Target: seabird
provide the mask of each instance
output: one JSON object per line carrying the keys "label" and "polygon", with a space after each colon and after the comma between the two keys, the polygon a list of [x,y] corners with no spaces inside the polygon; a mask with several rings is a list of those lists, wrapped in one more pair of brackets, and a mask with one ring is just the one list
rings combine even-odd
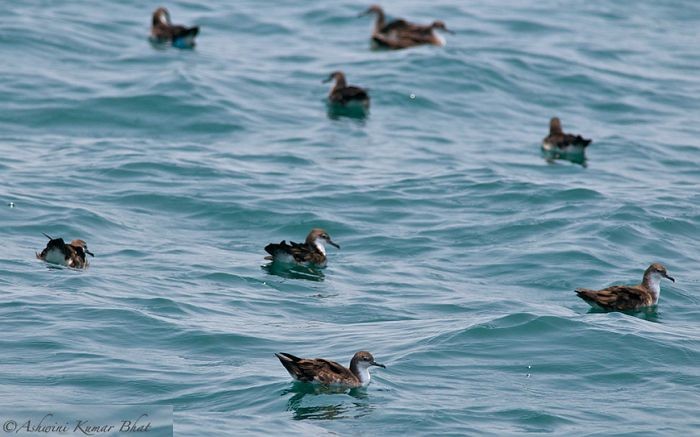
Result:
{"label": "seabird", "polygon": [[663,277],[675,282],[674,278],[668,275],[666,268],[662,264],[654,263],[649,266],[644,273],[642,284],[631,286],[625,286],[623,285],[613,286],[600,290],[596,290],[581,288],[575,290],[578,296],[584,300],[592,306],[596,306],[608,310],[637,310],[641,308],[656,305],[659,299],[660,293],[660,282]]}
{"label": "seabird", "polygon": [[335,84],[331,89],[328,95],[328,99],[329,103],[344,106],[355,104],[360,105],[365,108],[369,107],[370,98],[365,89],[359,87],[347,85],[344,73],[340,71],[336,71],[327,76],[329,77],[322,82],[326,83],[335,80]]}
{"label": "seabird", "polygon": [[36,257],[41,260],[49,263],[56,264],[79,269],[86,268],[89,264],[86,258],[86,254],[94,257],[93,253],[88,250],[86,242],[80,239],[73,240],[70,244],[66,244],[62,238],[53,238],[46,234],[44,234],[49,240],[46,247],[40,253],[36,253]]}
{"label": "seabird", "polygon": [[579,135],[565,134],[562,129],[560,119],[556,117],[550,119],[550,131],[548,136],[543,139],[543,149],[547,151],[559,151],[567,153],[576,152],[580,153],[585,151],[585,148],[593,141],[590,139],[586,139]]}
{"label": "seabird", "polygon": [[362,16],[376,14],[376,20],[372,35],[372,40],[377,46],[392,49],[401,49],[426,44],[441,46],[445,45],[445,40],[434,31],[441,30],[452,34],[455,33],[448,29],[443,21],[437,20],[428,25],[423,25],[409,22],[403,19],[399,19],[386,23],[383,9],[377,5],[372,5],[364,12],[359,15]]}
{"label": "seabird", "polygon": [[194,40],[199,31],[199,26],[190,27],[190,28],[180,25],[173,25],[170,18],[170,15],[167,9],[163,7],[160,7],[154,11],[152,19],[151,38],[158,43],[166,43],[170,42],[174,46],[180,48],[190,48],[195,45]]}
{"label": "seabird", "polygon": [[271,243],[264,248],[266,252],[271,254],[264,259],[282,262],[295,263],[307,266],[312,265],[318,267],[325,267],[327,260],[324,242],[340,249],[340,246],[333,242],[328,234],[325,230],[318,228],[314,228],[309,233],[304,244],[292,242],[288,245],[284,239],[278,244]]}
{"label": "seabird", "polygon": [[293,378],[297,381],[315,383],[326,385],[342,386],[352,388],[363,387],[369,384],[371,377],[369,371],[370,366],[376,366],[385,368],[384,364],[376,363],[371,353],[364,351],[359,351],[353,356],[348,369],[336,362],[323,359],[308,359],[300,358],[290,354],[284,353],[277,353],[275,354],[282,364]]}

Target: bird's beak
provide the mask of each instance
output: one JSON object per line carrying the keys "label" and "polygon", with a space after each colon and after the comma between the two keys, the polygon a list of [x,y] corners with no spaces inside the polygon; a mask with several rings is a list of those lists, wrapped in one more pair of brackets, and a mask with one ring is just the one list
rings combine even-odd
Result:
{"label": "bird's beak", "polygon": [[456,34],[455,33],[455,32],[445,27],[446,28],[443,28],[444,31],[452,35]]}
{"label": "bird's beak", "polygon": [[84,249],[84,252],[89,255],[93,257],[94,257],[94,254],[88,250],[86,249]]}
{"label": "bird's beak", "polygon": [[49,240],[53,240],[53,238],[47,234],[42,232],[42,234],[48,238]]}
{"label": "bird's beak", "polygon": [[338,249],[340,249],[340,246],[332,241],[331,240],[327,240],[329,241],[327,242]]}
{"label": "bird's beak", "polygon": [[373,361],[369,363],[371,364],[371,365],[383,368],[386,368],[386,366],[382,364],[378,363],[374,361]]}
{"label": "bird's beak", "polygon": [[668,279],[675,283],[675,279],[672,277],[666,274],[664,276]]}
{"label": "bird's beak", "polygon": [[327,78],[323,80],[322,79],[322,83],[326,83],[331,81],[333,78],[332,74],[331,76],[330,76]]}
{"label": "bird's beak", "polygon": [[357,17],[362,17],[367,15],[371,13],[371,9],[369,9],[367,10],[362,12],[357,15]]}

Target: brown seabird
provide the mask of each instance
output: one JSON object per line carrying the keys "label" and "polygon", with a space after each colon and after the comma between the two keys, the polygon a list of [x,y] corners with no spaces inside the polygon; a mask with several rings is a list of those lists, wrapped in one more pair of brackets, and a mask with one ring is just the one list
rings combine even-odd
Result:
{"label": "brown seabird", "polygon": [[165,7],[160,7],[154,11],[152,18],[151,38],[154,42],[161,43],[170,43],[174,46],[180,48],[190,48],[195,45],[194,40],[199,31],[199,26],[189,27],[190,28],[180,25],[173,25],[171,21],[169,12]]}
{"label": "brown seabird", "polygon": [[596,290],[581,288],[575,290],[578,296],[584,300],[592,306],[596,306],[608,310],[636,310],[657,304],[660,294],[660,282],[663,277],[675,282],[674,278],[668,275],[666,268],[662,264],[654,263],[649,266],[644,273],[642,284],[631,286],[625,286],[623,285],[613,286],[600,290]]}
{"label": "brown seabird", "polygon": [[434,31],[441,30],[450,33],[454,33],[448,29],[443,21],[437,20],[428,25],[423,25],[409,22],[403,19],[399,19],[386,23],[385,15],[382,8],[377,5],[372,5],[364,12],[359,15],[362,16],[372,14],[376,15],[375,25],[372,34],[372,42],[379,47],[394,49],[400,49],[427,44],[441,46],[445,45],[445,40]]}
{"label": "brown seabird", "polygon": [[73,240],[70,244],[66,244],[62,238],[58,238],[54,239],[46,234],[44,234],[49,240],[46,247],[40,253],[36,253],[36,257],[41,260],[49,263],[56,264],[79,269],[86,268],[89,264],[85,254],[95,257],[88,249],[85,241],[80,239]]}
{"label": "brown seabird", "polygon": [[325,83],[335,79],[335,83],[328,95],[328,99],[329,103],[344,106],[355,104],[365,108],[369,107],[370,99],[367,90],[356,86],[348,86],[343,72],[339,71],[335,71],[328,76],[328,78],[323,81]]}
{"label": "brown seabird", "polygon": [[575,135],[564,133],[562,129],[560,119],[554,116],[550,121],[550,131],[548,136],[543,139],[543,149],[547,151],[576,152],[583,152],[585,149],[592,141],[591,139],[586,139],[579,135]]}
{"label": "brown seabird", "polygon": [[264,248],[266,252],[271,254],[264,259],[280,262],[301,264],[307,266],[325,267],[327,262],[326,251],[324,241],[340,250],[340,246],[333,242],[328,234],[325,230],[318,228],[314,228],[309,233],[304,243],[300,243],[290,242],[288,245],[284,239],[278,244],[271,243]]}
{"label": "brown seabird", "polygon": [[353,356],[348,369],[336,362],[324,359],[308,359],[300,358],[290,354],[284,353],[277,353],[275,354],[282,364],[293,378],[298,381],[353,388],[367,386],[371,378],[369,370],[370,366],[376,366],[385,368],[384,364],[376,363],[371,353],[364,351],[359,351]]}

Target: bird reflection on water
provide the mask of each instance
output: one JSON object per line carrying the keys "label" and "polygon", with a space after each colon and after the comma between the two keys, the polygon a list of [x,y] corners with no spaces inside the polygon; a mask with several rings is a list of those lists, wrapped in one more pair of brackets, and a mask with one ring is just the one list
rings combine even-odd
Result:
{"label": "bird reflection on water", "polygon": [[[287,411],[293,412],[293,420],[305,420],[309,419],[328,420],[363,417],[370,413],[375,407],[371,405],[365,388],[357,388],[351,389],[340,387],[332,387],[306,383],[294,382],[291,387],[282,391],[281,396],[285,396],[291,393],[294,394],[287,401]],[[317,396],[319,395],[332,395],[330,396]]]}
{"label": "bird reflection on water", "polygon": [[585,153],[581,152],[567,152],[552,150],[546,150],[542,149],[542,154],[544,158],[548,164],[555,164],[555,160],[563,160],[568,161],[572,163],[580,165],[585,168],[587,167],[587,159]]}
{"label": "bird reflection on water", "polygon": [[[644,320],[655,323],[662,323],[662,318],[658,311],[657,306],[652,306],[650,307],[645,307],[638,310],[624,311],[617,311],[632,316],[637,317]],[[606,309],[591,307],[587,312],[587,314],[599,314],[604,313],[615,312],[612,310],[606,310]]]}
{"label": "bird reflection on water", "polygon": [[322,270],[313,266],[305,266],[286,263],[274,262],[269,263],[260,267],[269,274],[278,276],[289,279],[301,279],[319,282],[324,281],[325,277]]}

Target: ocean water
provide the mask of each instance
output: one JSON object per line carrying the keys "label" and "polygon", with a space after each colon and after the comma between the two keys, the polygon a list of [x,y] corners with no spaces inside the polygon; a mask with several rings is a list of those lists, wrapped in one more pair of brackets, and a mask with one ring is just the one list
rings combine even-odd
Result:
{"label": "ocean water", "polygon": [[[0,8],[0,229],[4,244],[0,261],[0,405],[172,405],[176,436],[265,435],[282,430],[290,435],[688,435],[700,433],[700,244],[700,53],[700,3],[693,1],[402,1],[382,3],[389,15],[424,22],[442,18],[457,34],[446,35],[447,45],[399,51],[370,51],[371,18],[356,18],[368,4],[346,1],[174,1],[167,4],[174,22],[202,26],[194,50],[154,47],[147,38],[154,1],[3,1]],[[273,354],[277,351],[347,362],[357,350],[370,350],[387,369],[376,369],[368,389],[332,393],[293,383]],[[574,294],[573,288],[638,282],[648,263],[663,262],[677,283],[665,281],[657,310],[636,314],[594,312]],[[298,241],[314,226],[324,227],[343,249],[329,248],[329,264],[321,276],[307,277],[267,269],[263,246],[284,239]],[[329,87],[321,82],[333,70],[344,70],[350,83],[370,88],[371,110],[365,118],[330,115],[323,101]],[[48,267],[33,257],[47,243],[43,234],[85,239],[96,256],[86,271]],[[560,116],[565,130],[593,138],[585,164],[543,158],[539,146],[552,116]]]}

